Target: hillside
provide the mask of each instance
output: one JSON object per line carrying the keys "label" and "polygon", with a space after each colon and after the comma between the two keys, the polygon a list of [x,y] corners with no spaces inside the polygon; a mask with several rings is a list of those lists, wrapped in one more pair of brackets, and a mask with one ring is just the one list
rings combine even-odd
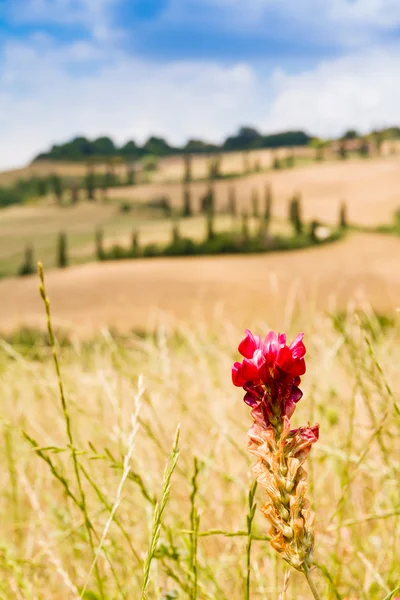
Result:
{"label": "hillside", "polygon": [[[400,240],[389,236],[366,234],[354,234],[343,241],[329,246],[302,251],[255,256],[141,260],[106,263],[94,263],[71,268],[66,271],[49,271],[47,277],[57,325],[75,331],[92,332],[103,326],[115,326],[124,332],[132,328],[152,328],[160,321],[183,321],[190,324],[199,320],[211,321],[224,315],[239,327],[247,326],[260,320],[279,328],[292,320],[293,315],[312,313],[317,308],[332,311],[345,308],[349,305],[373,306],[378,312],[387,312],[394,315],[396,307],[400,306],[400,271],[399,267]],[[35,327],[45,323],[42,306],[37,289],[37,277],[0,280],[0,296],[2,300],[2,310],[0,316],[0,331],[9,330],[23,324]]]}

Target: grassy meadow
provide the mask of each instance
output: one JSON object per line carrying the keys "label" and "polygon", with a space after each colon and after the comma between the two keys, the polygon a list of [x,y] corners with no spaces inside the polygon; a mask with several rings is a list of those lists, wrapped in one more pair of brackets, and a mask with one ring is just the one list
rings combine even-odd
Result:
{"label": "grassy meadow", "polygon": [[[307,600],[312,597],[303,574],[288,569],[269,545],[268,526],[259,509],[267,497],[260,487],[254,492],[257,509],[249,531],[249,495],[254,479],[246,435],[251,423],[249,411],[231,380],[231,367],[245,326],[264,336],[271,328],[287,332],[290,340],[300,331],[305,331],[307,370],[301,385],[304,395],[292,420],[292,426],[320,423],[320,438],[308,456],[308,496],[316,516],[316,546],[312,576],[323,600],[390,600],[400,596],[400,489],[400,392],[398,377],[400,318],[399,237],[371,230],[391,222],[400,205],[399,156],[383,152],[383,156],[312,163],[308,148],[292,169],[271,170],[272,152],[250,153],[251,160],[260,161],[260,171],[238,176],[243,166],[243,153],[223,155],[223,177],[215,181],[215,229],[221,232],[241,225],[225,212],[232,184],[237,191],[238,213],[252,214],[252,197],[256,188],[262,212],[267,184],[273,191],[271,233],[289,235],[288,200],[300,192],[304,222],[316,219],[335,227],[341,203],[346,200],[349,221],[364,231],[349,229],[338,242],[299,250],[251,255],[181,257],[95,262],[95,230],[103,229],[106,247],[131,243],[132,231],[139,230],[141,243],[168,242],[183,202],[182,160],[166,159],[145,183],[108,189],[107,199],[58,207],[51,197],[0,210],[0,335],[1,457],[0,600],[185,600]],[[191,188],[195,215],[179,221],[182,234],[198,241],[206,235],[206,218],[199,214],[200,199],[207,189],[207,160],[195,159]],[[35,260],[44,261],[54,339],[38,289],[38,275],[15,278],[27,245],[33,245]],[[85,166],[33,164],[29,176],[57,169],[65,176],[83,175]],[[59,231],[67,233],[69,268],[55,269]],[[163,195],[169,198],[173,214],[169,217],[148,207],[150,201]],[[21,173],[0,174],[0,182],[20,177]],[[256,232],[258,219],[250,216],[249,228]]]}
{"label": "grassy meadow", "polygon": [[[5,336],[0,347],[2,414],[2,463],[0,579],[0,597],[23,599],[135,599],[141,596],[149,549],[153,547],[147,598],[160,600],[179,598],[223,600],[247,599],[246,547],[250,538],[246,528],[252,459],[246,450],[246,433],[251,423],[248,408],[242,403],[242,393],[231,385],[230,371],[242,333],[229,320],[217,319],[192,326],[160,327],[151,334],[135,333],[114,336],[107,328],[90,340],[69,339],[60,333],[56,344],[64,395],[64,408],[47,335],[27,331]],[[309,498],[317,515],[314,579],[322,599],[384,600],[399,584],[399,391],[397,378],[399,318],[379,318],[369,309],[362,313],[313,314],[312,320],[294,317],[288,329],[293,337],[300,327],[305,330],[308,362],[303,382],[304,396],[293,419],[293,425],[320,422],[321,434],[308,459]],[[307,600],[311,596],[303,575],[292,571],[286,596],[281,596],[287,567],[269,546],[267,524],[257,508],[252,531],[250,587],[251,599]],[[256,330],[265,335],[270,324],[258,321]],[[260,488],[254,497],[259,507],[266,499]],[[154,542],[154,514],[158,515],[158,536]],[[181,432],[173,454],[172,449],[178,425]],[[166,502],[161,516],[158,507]]]}

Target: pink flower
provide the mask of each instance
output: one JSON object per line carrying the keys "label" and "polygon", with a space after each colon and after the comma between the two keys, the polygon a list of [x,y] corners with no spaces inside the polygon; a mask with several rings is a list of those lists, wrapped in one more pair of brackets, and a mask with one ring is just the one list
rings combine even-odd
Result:
{"label": "pink flower", "polygon": [[232,368],[232,381],[235,386],[242,387],[245,391],[244,401],[252,408],[253,417],[258,421],[264,421],[267,425],[271,422],[281,421],[284,416],[290,417],[294,412],[296,403],[301,399],[302,393],[299,388],[300,378],[306,371],[306,367],[304,358],[306,351],[303,341],[304,334],[300,333],[290,345],[286,345],[286,334],[276,334],[272,331],[263,340],[246,329],[246,336],[239,345],[239,351],[244,358],[242,362],[235,362]]}

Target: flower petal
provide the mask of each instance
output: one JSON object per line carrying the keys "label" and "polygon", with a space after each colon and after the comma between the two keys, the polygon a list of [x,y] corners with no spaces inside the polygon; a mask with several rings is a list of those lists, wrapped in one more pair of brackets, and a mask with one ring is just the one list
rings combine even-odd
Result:
{"label": "flower petal", "polygon": [[260,346],[260,340],[259,336],[254,336],[249,329],[245,330],[246,335],[244,339],[240,343],[238,349],[241,355],[247,359],[251,359],[254,353]]}

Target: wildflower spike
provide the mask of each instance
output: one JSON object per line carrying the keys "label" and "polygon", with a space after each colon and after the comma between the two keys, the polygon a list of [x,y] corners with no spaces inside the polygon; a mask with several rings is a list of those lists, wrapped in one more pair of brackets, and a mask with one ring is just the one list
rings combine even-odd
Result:
{"label": "wildflower spike", "polygon": [[267,493],[268,500],[260,509],[270,524],[271,545],[290,565],[300,571],[304,571],[311,564],[314,545],[314,515],[305,496],[307,489],[307,473],[303,466],[314,443],[318,440],[319,425],[290,429],[290,418],[303,394],[299,388],[300,378],[306,371],[305,356],[306,350],[303,340],[304,334],[300,333],[289,346],[286,342],[286,335],[270,332],[264,340],[246,329],[246,336],[239,345],[239,351],[243,357],[243,361],[234,363],[232,370],[233,385],[244,388],[244,402],[250,406],[253,424],[249,431],[249,452],[258,458],[253,470],[259,483]]}

